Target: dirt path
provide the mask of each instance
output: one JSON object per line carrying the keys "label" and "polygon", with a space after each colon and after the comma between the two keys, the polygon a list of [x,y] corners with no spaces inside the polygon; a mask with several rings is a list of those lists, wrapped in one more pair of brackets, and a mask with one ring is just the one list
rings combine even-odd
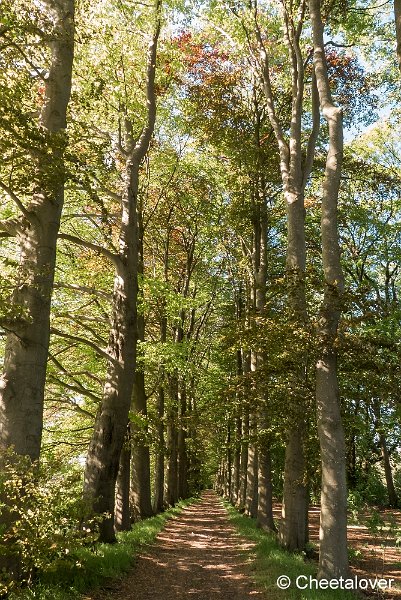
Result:
{"label": "dirt path", "polygon": [[153,545],[139,557],[131,572],[117,584],[90,597],[93,600],[115,599],[122,600],[169,600],[185,598],[196,600],[235,600],[264,599],[262,592],[256,588],[249,573],[249,569],[241,550],[251,548],[250,544],[237,536],[228,521],[226,512],[216,495],[208,490],[202,496],[201,502],[187,507],[177,518],[170,520]]}

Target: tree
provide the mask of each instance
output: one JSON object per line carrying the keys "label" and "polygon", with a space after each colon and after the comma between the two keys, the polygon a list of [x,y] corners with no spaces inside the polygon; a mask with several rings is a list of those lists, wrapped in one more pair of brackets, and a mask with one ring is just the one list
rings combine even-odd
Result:
{"label": "tree", "polygon": [[160,2],[156,2],[154,15],[155,23],[148,50],[147,63],[146,96],[146,119],[140,136],[135,140],[133,123],[128,113],[123,114],[125,131],[125,147],[121,146],[124,161],[123,186],[121,198],[121,219],[119,235],[119,246],[116,254],[108,253],[116,268],[113,294],[111,328],[108,346],[109,363],[101,405],[96,416],[93,437],[89,447],[86,464],[84,492],[92,499],[94,510],[97,514],[110,513],[101,523],[100,538],[103,542],[115,543],[114,520],[115,485],[117,477],[120,455],[126,431],[135,375],[138,334],[138,315],[137,311],[139,250],[138,217],[138,192],[140,167],[148,149],[153,132],[156,118],[156,99],[155,84],[157,45],[160,31]]}
{"label": "tree", "polygon": [[[43,14],[35,14],[34,39],[46,42],[50,52],[43,67],[37,67],[38,57],[29,55],[31,39],[27,41],[23,23],[19,25],[19,36],[13,37],[12,22],[9,27],[6,18],[0,35],[5,47],[12,47],[16,53],[14,61],[24,65],[25,71],[33,69],[42,82],[37,91],[39,98],[39,118],[36,127],[29,121],[23,136],[31,129],[29,135],[28,154],[34,165],[32,184],[27,186],[14,178],[12,161],[7,165],[1,181],[1,190],[15,203],[20,215],[1,222],[0,230],[17,238],[19,261],[17,281],[11,297],[15,313],[4,317],[1,323],[7,333],[4,364],[0,387],[1,426],[0,431],[0,442],[3,449],[13,447],[18,454],[27,455],[33,460],[39,459],[43,424],[43,404],[50,331],[50,307],[55,267],[57,237],[64,200],[65,171],[64,156],[67,138],[65,133],[68,103],[70,98],[74,44],[74,0],[56,0],[43,3]],[[31,191],[31,199],[27,205],[26,198]],[[22,6],[18,4],[13,7],[17,11]],[[23,5],[22,15],[28,16]],[[16,13],[11,13],[11,19],[15,19]]]}
{"label": "tree", "polygon": [[337,219],[337,204],[341,178],[341,169],[343,153],[342,109],[335,106],[331,97],[327,65],[325,58],[320,0],[311,0],[309,4],[313,34],[314,56],[314,68],[322,113],[328,123],[329,141],[325,173],[322,189],[322,214],[321,218],[322,256],[325,283],[324,296],[319,316],[318,329],[319,358],[317,363],[316,386],[317,418],[321,452],[322,474],[319,568],[319,577],[332,578],[345,577],[348,573],[347,535],[347,498],[344,435],[340,408],[337,369],[337,352],[335,343],[341,311],[341,303],[344,286],[344,281],[340,261],[340,252]]}
{"label": "tree", "polygon": [[[259,22],[258,9],[256,2],[252,7],[253,25],[260,57],[257,62],[260,66],[269,118],[276,138],[280,157],[280,169],[287,212],[287,252],[286,273],[288,296],[288,308],[295,327],[301,331],[307,327],[308,318],[305,291],[305,279],[306,259],[304,194],[312,167],[320,123],[315,77],[312,78],[311,88],[312,106],[312,126],[308,136],[306,150],[303,154],[303,136],[302,123],[305,101],[305,61],[302,34],[305,23],[305,3],[301,2],[295,6],[282,3],[282,19],[284,35],[283,43],[287,48],[287,59],[281,59],[289,66],[291,74],[291,92],[290,123],[288,128],[286,111],[281,118],[277,106],[279,100],[272,85],[271,46],[268,29],[263,33]],[[305,427],[305,378],[307,354],[302,347],[292,367],[292,381],[289,392],[291,400],[291,422],[287,435],[283,505],[283,525],[280,534],[283,545],[290,550],[303,550],[308,539],[307,520],[308,497],[304,478],[305,472],[304,447]],[[290,131],[287,139],[286,129]]]}

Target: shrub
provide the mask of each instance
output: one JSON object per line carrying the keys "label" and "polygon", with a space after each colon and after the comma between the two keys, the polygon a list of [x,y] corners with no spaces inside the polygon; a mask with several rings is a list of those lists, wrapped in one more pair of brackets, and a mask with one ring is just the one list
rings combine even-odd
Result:
{"label": "shrub", "polygon": [[61,467],[49,458],[37,465],[26,458],[7,452],[2,458],[2,470],[0,478],[0,495],[1,499],[0,512],[2,525],[0,531],[0,556],[6,564],[14,563],[18,564],[18,583],[4,569],[0,586],[0,593],[7,593],[17,585],[31,584],[36,575],[60,569],[70,570],[79,564],[78,551],[84,544],[93,544],[97,536],[95,520],[89,518],[89,507],[82,498],[82,475],[78,468],[68,464]]}

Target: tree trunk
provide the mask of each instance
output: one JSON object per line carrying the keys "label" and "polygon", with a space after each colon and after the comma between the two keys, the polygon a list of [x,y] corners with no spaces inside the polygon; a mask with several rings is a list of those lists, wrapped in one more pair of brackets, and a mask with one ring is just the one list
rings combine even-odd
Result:
{"label": "tree trunk", "polygon": [[[289,407],[289,424],[285,454],[284,481],[282,511],[282,521],[280,531],[280,542],[288,551],[304,551],[308,537],[308,529],[306,519],[308,504],[305,477],[304,442],[305,430],[305,400],[304,396],[306,351],[302,349],[294,359],[294,367],[290,374]],[[287,216],[288,230],[287,253],[287,277],[288,303],[291,320],[296,328],[304,328],[307,321],[307,315],[304,278],[306,261],[304,219],[304,203],[303,192],[287,192]]]}
{"label": "tree trunk", "polygon": [[178,436],[178,494],[179,498],[184,499],[188,497],[188,470],[187,439],[187,411],[186,388],[184,380],[180,385],[180,389],[178,395],[180,414]]}
{"label": "tree trunk", "polygon": [[337,219],[337,204],[340,185],[343,148],[342,112],[332,102],[324,50],[324,39],[323,25],[320,10],[320,0],[309,0],[309,7],[312,25],[314,52],[314,68],[322,112],[328,123],[329,133],[329,145],[322,194],[322,212],[321,223],[323,268],[325,280],[325,290],[318,323],[318,346],[319,358],[317,363],[316,380],[317,419],[321,452],[322,472],[319,569],[317,577],[331,579],[347,576],[349,572],[347,546],[347,498],[345,444],[340,405],[340,400],[337,375],[337,358],[336,341],[344,283],[340,260],[340,252]]}
{"label": "tree trunk", "polygon": [[116,258],[116,267],[111,319],[112,327],[109,338],[108,353],[110,357],[101,405],[96,416],[93,435],[88,451],[84,480],[84,493],[93,503],[93,509],[96,514],[109,513],[100,523],[100,538],[102,542],[112,543],[116,541],[114,529],[114,513],[115,487],[121,451],[127,426],[136,366],[137,320],[138,264],[138,239],[137,202],[139,163],[131,157],[126,162],[124,191],[122,199],[122,214],[119,241],[119,254]]}
{"label": "tree trunk", "polygon": [[31,202],[27,208],[20,207],[23,212],[16,230],[19,248],[18,285],[12,295],[13,305],[18,308],[19,315],[8,322],[3,373],[0,379],[0,444],[2,448],[13,447],[18,454],[27,455],[33,460],[39,459],[43,424],[43,404],[50,331],[50,308],[56,260],[56,245],[64,199],[64,161],[66,114],[70,97],[74,43],[74,0],[44,2],[54,27],[53,32],[47,32],[51,54],[51,66],[45,83],[44,102],[39,124],[45,132],[44,139],[47,146],[39,156],[37,168],[37,185]]}
{"label": "tree trunk", "polygon": [[246,401],[245,403],[244,410],[242,421],[242,442],[241,446],[240,485],[240,491],[238,505],[239,510],[244,510],[246,501],[247,493],[247,483],[248,461],[249,432],[249,407]]}
{"label": "tree trunk", "polygon": [[[142,367],[135,370],[132,399],[132,408],[133,414],[140,422],[131,424],[132,438],[133,445],[132,450],[131,481],[131,508],[134,521],[150,517],[153,513],[151,498],[150,455],[148,436],[147,413],[147,400],[145,386],[145,375]],[[144,274],[143,245],[143,226],[142,205],[138,209],[138,229],[139,233],[138,248],[138,273],[141,278]],[[145,342],[145,325],[144,316],[141,312],[137,317],[138,329],[138,342]],[[142,299],[142,289],[139,293]]]}
{"label": "tree trunk", "polygon": [[147,401],[145,391],[144,376],[144,372],[136,370],[133,391],[133,411],[141,420],[140,424],[131,423],[132,435],[132,452],[131,475],[131,509],[134,522],[152,516],[153,512],[151,500],[150,469],[150,452],[147,437],[148,433],[148,429],[146,421],[147,417]]}
{"label": "tree trunk", "polygon": [[178,383],[176,377],[172,377],[170,384],[170,406],[168,411],[167,430],[167,454],[168,458],[167,463],[167,482],[166,499],[169,506],[174,506],[178,500],[178,443],[177,420],[177,397],[178,393],[177,389]]}
{"label": "tree trunk", "polygon": [[299,452],[299,448],[303,448],[302,432],[294,428],[290,430],[290,436],[286,446],[283,500],[282,509],[282,529],[280,529],[280,537],[282,545],[288,550],[295,551],[305,547],[308,538],[307,521],[306,517],[308,504],[307,495],[307,490],[303,480],[305,472],[305,464],[303,451]]}
{"label": "tree trunk", "polygon": [[130,473],[131,451],[131,440],[130,429],[128,426],[126,437],[120,456],[119,468],[116,485],[115,514],[115,529],[118,531],[127,531],[131,529],[130,508]]}
{"label": "tree trunk", "polygon": [[[165,410],[165,378],[164,365],[160,366],[160,383],[158,391],[157,412],[157,443],[155,461],[155,475],[154,498],[153,508],[155,513],[163,511],[165,507],[164,487],[165,481],[165,428],[164,424]],[[161,308],[162,311],[160,325],[160,340],[162,344],[166,342],[167,336],[167,318],[165,312],[165,301]],[[164,261],[165,282],[168,278],[168,251],[166,250]]]}
{"label": "tree trunk", "polygon": [[267,407],[260,405],[258,415],[258,428],[259,432],[258,447],[258,497],[257,520],[258,526],[267,531],[277,531],[274,523],[273,514],[273,492],[272,483],[271,460],[270,445],[267,433],[265,433],[268,427]]}
{"label": "tree trunk", "polygon": [[242,423],[240,416],[235,419],[236,426],[235,429],[235,441],[233,463],[233,478],[232,501],[234,505],[238,505],[240,493],[240,482],[241,470],[240,470],[241,452]]}
{"label": "tree trunk", "polygon": [[396,509],[398,505],[398,499],[394,484],[389,453],[387,447],[386,439],[381,420],[380,400],[374,398],[373,402],[373,406],[375,417],[375,428],[378,433],[382,456],[389,502],[389,506]]}
{"label": "tree trunk", "polygon": [[387,447],[386,440],[384,433],[380,432],[379,436],[382,455],[388,495],[389,501],[389,506],[393,508],[398,508],[398,499],[397,494],[395,489],[391,466],[390,459]]}
{"label": "tree trunk", "polygon": [[249,516],[255,518],[257,517],[258,500],[258,458],[257,435],[257,418],[255,414],[251,414],[249,420],[250,439],[248,446],[248,457],[247,482],[246,486],[247,492],[245,507],[245,513]]}
{"label": "tree trunk", "polygon": [[154,497],[153,509],[156,514],[164,510],[164,460],[165,456],[164,443],[164,388],[162,383],[159,387],[157,409],[158,420],[157,423],[157,444],[155,460],[155,474]]}

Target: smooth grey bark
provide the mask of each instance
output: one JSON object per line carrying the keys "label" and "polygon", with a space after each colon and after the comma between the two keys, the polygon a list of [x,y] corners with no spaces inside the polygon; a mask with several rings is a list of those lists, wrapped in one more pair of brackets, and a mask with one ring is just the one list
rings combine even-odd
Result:
{"label": "smooth grey bark", "polygon": [[200,492],[204,487],[202,461],[202,457],[198,453],[196,447],[199,436],[199,426],[200,418],[197,405],[195,377],[192,375],[188,387],[188,415],[190,416],[188,426],[188,435],[192,442],[192,446],[188,454],[189,458],[188,469],[188,489],[190,497],[193,493]]}
{"label": "smooth grey bark", "polygon": [[146,424],[137,426],[135,423],[131,423],[132,433],[132,452],[131,475],[131,508],[133,519],[137,521],[154,515],[151,500],[150,459],[150,452],[147,439],[148,429],[146,422],[147,416],[147,400],[145,391],[144,372],[136,370],[135,374],[133,392],[133,410]]}
{"label": "smooth grey bark", "polygon": [[322,191],[321,235],[322,245],[322,258],[324,274],[324,296],[319,315],[317,328],[319,357],[316,367],[316,394],[318,431],[321,451],[322,479],[320,525],[320,544],[318,577],[330,579],[348,576],[349,571],[347,545],[347,497],[345,443],[341,412],[337,373],[337,356],[336,341],[344,284],[341,265],[337,216],[337,205],[341,179],[341,170],[343,154],[343,139],[342,110],[334,105],[331,95],[324,49],[324,30],[322,21],[320,0],[309,0],[309,8],[312,24],[314,55],[314,66],[321,110],[328,124],[329,134],[329,145]]}
{"label": "smooth grey bark", "polygon": [[175,420],[176,416],[174,413],[170,412],[167,428],[167,447],[168,453],[167,474],[167,478],[166,501],[169,506],[174,506],[178,500],[178,471],[177,448],[177,430]]}
{"label": "smooth grey bark", "polygon": [[112,542],[116,541],[113,523],[115,487],[121,450],[127,425],[133,387],[136,362],[137,316],[137,224],[136,205],[138,186],[139,162],[131,160],[127,161],[125,172],[125,187],[122,199],[122,221],[120,226],[118,263],[115,278],[111,320],[112,326],[109,338],[108,351],[110,357],[101,405],[96,415],[93,436],[89,446],[85,468],[84,485],[84,494],[93,501],[94,512],[98,514],[109,513],[100,523],[100,539],[104,542]]}
{"label": "smooth grey bark", "polygon": [[132,125],[127,115],[125,121],[126,137],[124,150],[126,157],[123,190],[121,201],[121,219],[119,237],[119,252],[113,259],[116,266],[111,319],[112,327],[110,332],[108,348],[109,359],[102,401],[95,419],[93,436],[88,449],[84,479],[84,493],[91,500],[95,514],[107,513],[100,523],[100,542],[115,543],[114,518],[115,488],[120,456],[127,424],[133,388],[136,363],[136,348],[138,336],[137,314],[139,247],[138,224],[138,195],[140,166],[147,152],[154,129],[156,114],[155,78],[157,45],[160,29],[160,2],[156,2],[156,23],[153,37],[148,49],[146,93],[147,99],[147,120],[139,140],[133,140]]}
{"label": "smooth grey bark", "polygon": [[165,456],[164,441],[164,417],[165,395],[163,383],[161,383],[158,391],[157,414],[158,418],[157,427],[157,446],[155,456],[155,471],[154,492],[153,509],[156,514],[164,510],[164,460]]}
{"label": "smooth grey bark", "polygon": [[37,182],[31,202],[26,207],[14,197],[23,215],[15,222],[14,233],[18,239],[19,253],[18,284],[12,295],[12,301],[19,313],[18,317],[3,322],[7,332],[3,372],[0,379],[0,447],[5,448],[13,447],[18,454],[27,455],[33,460],[39,459],[43,425],[43,404],[50,331],[50,309],[55,269],[57,237],[64,200],[64,151],[66,144],[65,130],[67,109],[70,97],[74,46],[74,0],[47,0],[44,4],[54,27],[52,33],[48,32],[51,61],[48,77],[45,82],[44,102],[40,117],[40,126],[46,148],[38,148]]}
{"label": "smooth grey bark", "polygon": [[[235,420],[235,437],[233,463],[233,488],[232,492],[233,502],[235,506],[239,507],[241,503],[241,456],[243,443],[242,436],[242,427],[241,408],[243,400],[243,396],[242,392],[238,390],[236,394],[237,414]],[[241,322],[243,305],[242,292],[242,285],[240,281],[238,292],[235,295],[235,316],[239,324]],[[243,371],[242,358],[242,352],[241,348],[238,348],[236,354],[236,373],[239,380],[241,379]]]}
{"label": "smooth grey bark", "polygon": [[127,531],[131,529],[130,506],[130,475],[131,453],[131,442],[130,427],[128,427],[126,436],[123,447],[121,451],[116,486],[115,511],[114,519],[115,529],[118,531]]}
{"label": "smooth grey bark", "polygon": [[273,497],[272,474],[272,468],[270,446],[270,442],[267,435],[261,432],[267,429],[269,424],[266,406],[259,407],[258,415],[259,443],[258,447],[259,451],[258,456],[258,496],[257,519],[257,525],[264,530],[276,532],[277,530],[274,522],[273,513]]}
{"label": "smooth grey bark", "polygon": [[[165,376],[163,364],[160,369],[160,382],[158,391],[157,410],[157,443],[155,455],[155,470],[154,493],[153,510],[157,513],[164,510],[165,502],[164,494],[165,472],[165,428],[164,424],[165,410]],[[160,341],[165,344],[167,337],[167,318],[165,312],[165,302],[161,309],[160,334]],[[165,281],[168,281],[168,244],[164,259],[165,273]]]}
{"label": "smooth grey bark", "polygon": [[182,381],[178,392],[179,412],[179,425],[177,445],[178,461],[178,494],[179,498],[183,499],[187,498],[189,494],[188,485],[188,463],[189,461],[187,451],[187,422],[188,418],[187,409],[187,398],[185,381]]}
{"label": "smooth grey bark", "polygon": [[[268,433],[269,424],[268,411],[268,392],[267,385],[261,387],[263,391],[259,392],[260,382],[256,379],[255,386],[257,401],[256,417],[257,423],[257,445],[258,455],[257,492],[257,525],[266,530],[276,531],[273,516],[273,507],[270,444]],[[256,198],[254,210],[254,238],[252,258],[253,266],[253,276],[255,311],[255,316],[261,320],[266,316],[267,257],[267,246],[268,222],[266,200],[264,196],[265,187],[263,174],[261,171],[261,189]],[[255,375],[262,372],[268,357],[266,352],[258,349],[252,362]],[[257,144],[260,148],[260,136],[259,127],[257,127],[256,134]],[[259,159],[259,170],[262,171],[262,165]]]}
{"label": "smooth grey bark", "polygon": [[174,506],[178,500],[178,432],[177,428],[178,412],[178,384],[177,377],[175,376],[170,378],[170,395],[168,412],[167,417],[167,478],[166,500],[169,506]]}
{"label": "smooth grey bark", "polygon": [[237,505],[240,510],[244,510],[247,496],[247,482],[248,460],[249,431],[249,407],[246,400],[244,404],[242,422],[241,451],[240,474],[240,486],[239,499]]}
{"label": "smooth grey bark", "polygon": [[247,472],[247,479],[246,490],[247,490],[245,506],[245,514],[256,519],[257,515],[258,505],[258,455],[257,432],[257,421],[256,408],[253,413],[252,410],[249,419],[249,440],[248,449]]}
{"label": "smooth grey bark", "polygon": [[232,451],[231,445],[232,441],[232,437],[231,424],[229,415],[227,415],[227,427],[226,448],[225,461],[226,469],[226,473],[224,483],[225,488],[224,493],[226,499],[230,502],[232,502],[232,478],[233,474]]}
{"label": "smooth grey bark", "polygon": [[235,506],[238,503],[240,494],[240,479],[241,473],[240,469],[241,459],[241,448],[242,426],[241,418],[236,416],[235,423],[235,434],[233,456],[233,466],[232,489],[232,501]]}
{"label": "smooth grey bark", "polygon": [[[140,420],[142,424],[131,423],[132,441],[131,486],[131,508],[133,519],[137,521],[152,516],[153,512],[151,497],[150,452],[148,439],[147,412],[147,399],[145,387],[145,374],[143,369],[135,369],[132,399],[132,411]],[[138,203],[138,231],[139,235],[138,270],[139,277],[144,275],[143,248],[143,233],[142,208]],[[143,313],[137,315],[138,335],[138,342],[145,342],[145,324]],[[142,295],[141,291],[137,293]]]}
{"label": "smooth grey bark", "polygon": [[[307,488],[303,481],[298,482],[295,476],[304,477],[305,471],[305,461],[303,452],[298,452],[299,448],[303,447],[302,430],[298,430],[294,427],[290,432],[289,439],[286,445],[285,458],[284,487],[282,514],[283,519],[285,522],[285,536],[282,540],[283,545],[289,550],[293,551],[305,546],[308,539],[308,526],[307,517],[308,501]],[[281,537],[284,533],[280,531]]]}

